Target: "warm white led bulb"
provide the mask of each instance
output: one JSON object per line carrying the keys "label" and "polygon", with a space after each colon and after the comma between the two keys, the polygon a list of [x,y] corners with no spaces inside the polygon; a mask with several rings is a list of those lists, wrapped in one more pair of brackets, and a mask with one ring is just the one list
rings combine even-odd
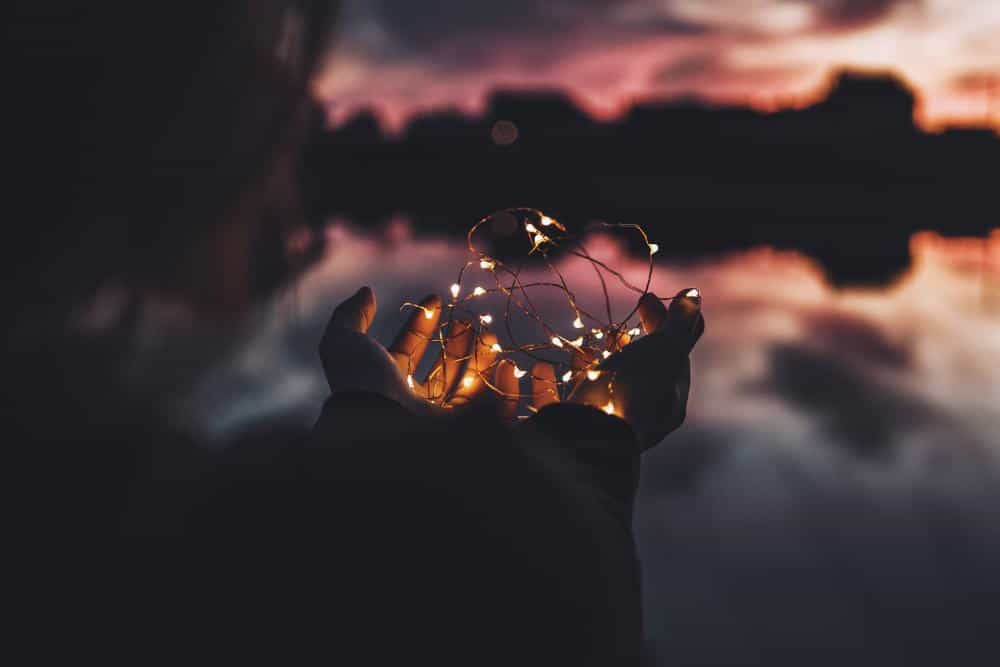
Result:
{"label": "warm white led bulb", "polygon": [[513,373],[515,377],[515,378],[519,379],[524,377],[527,373],[527,371],[521,369],[515,365],[515,367]]}
{"label": "warm white led bulb", "polygon": [[415,383],[412,374],[408,374],[406,379],[408,386],[412,389],[416,388],[415,387]]}
{"label": "warm white led bulb", "polygon": [[600,340],[603,339],[604,335],[603,331],[599,330],[594,330],[593,332],[596,339]]}
{"label": "warm white led bulb", "polygon": [[559,347],[563,347],[563,344],[562,340],[558,337],[552,337],[551,341],[554,346]]}
{"label": "warm white led bulb", "polygon": [[609,402],[603,407],[603,411],[610,415],[615,415],[615,407],[613,401],[609,400]]}
{"label": "warm white led bulb", "polygon": [[431,319],[433,318],[435,313],[434,309],[426,308],[425,308],[423,312],[426,319]]}
{"label": "warm white led bulb", "polygon": [[526,231],[533,234],[538,232],[537,228],[531,223],[529,222],[530,223],[526,223],[525,228]]}
{"label": "warm white led bulb", "polygon": [[491,315],[489,314],[484,314],[480,316],[480,320],[483,325],[488,325],[492,323],[493,319]]}
{"label": "warm white led bulb", "polygon": [[483,258],[480,262],[480,267],[485,270],[493,270],[496,265],[495,261],[489,258]]}
{"label": "warm white led bulb", "polygon": [[611,356],[611,352],[606,350],[602,352],[602,357],[605,359],[609,358]]}
{"label": "warm white led bulb", "polygon": [[640,328],[636,327],[629,330],[628,333],[631,337],[638,337],[642,333]]}
{"label": "warm white led bulb", "polygon": [[600,376],[601,372],[597,370],[587,370],[587,376],[588,380],[592,381],[596,381]]}
{"label": "warm white led bulb", "polygon": [[499,353],[503,351],[502,347],[497,343],[493,343],[490,349],[494,352]]}
{"label": "warm white led bulb", "polygon": [[578,329],[582,329],[585,326],[581,318],[578,316],[573,322],[573,327]]}
{"label": "warm white led bulb", "polygon": [[548,216],[544,215],[543,214],[540,221],[543,226],[550,226],[554,224],[554,220]]}
{"label": "warm white led bulb", "polygon": [[658,252],[660,248],[658,244],[654,243],[649,243],[649,249],[650,255],[654,255]]}
{"label": "warm white led bulb", "polygon": [[549,240],[544,234],[537,233],[534,238],[534,244],[537,246]]}
{"label": "warm white led bulb", "polygon": [[573,374],[572,370],[568,370],[567,372],[563,374],[562,378],[563,382],[569,382],[572,378]]}
{"label": "warm white led bulb", "polygon": [[469,388],[473,385],[475,380],[471,375],[467,375],[462,379],[462,384],[464,388]]}
{"label": "warm white led bulb", "polygon": [[450,290],[453,297],[453,298],[457,298],[459,294],[461,289],[460,285],[456,283],[451,286]]}
{"label": "warm white led bulb", "polygon": [[698,289],[697,288],[693,288],[686,293],[685,296],[689,298],[700,298],[700,293]]}
{"label": "warm white led bulb", "polygon": [[486,289],[481,286],[478,286],[474,288],[473,293],[474,296],[481,296],[485,294],[486,294]]}

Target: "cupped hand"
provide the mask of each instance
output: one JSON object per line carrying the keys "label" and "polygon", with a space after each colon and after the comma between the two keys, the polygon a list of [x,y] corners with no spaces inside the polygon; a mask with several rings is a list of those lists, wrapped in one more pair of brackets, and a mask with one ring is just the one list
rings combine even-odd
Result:
{"label": "cupped hand", "polygon": [[[442,304],[437,295],[428,295],[416,307],[388,349],[367,333],[377,311],[375,295],[370,288],[365,286],[335,309],[320,344],[320,355],[331,392],[368,392],[378,394],[395,401],[415,414],[446,414],[449,408],[462,407],[486,396],[487,381],[508,396],[516,396],[518,383],[512,363],[502,361],[498,365],[493,347],[498,341],[491,332],[477,336],[470,323],[456,320],[449,325],[442,352],[431,370],[422,381],[415,376],[430,341],[438,338]],[[497,399],[496,408],[503,416],[512,416],[517,406],[516,400]]]}
{"label": "cupped hand", "polygon": [[[568,398],[570,402],[587,404],[623,418],[633,429],[643,450],[652,447],[681,425],[685,418],[691,377],[689,354],[703,333],[705,326],[702,314],[700,293],[695,289],[685,289],[676,294],[668,309],[654,294],[646,294],[639,302],[638,311],[645,336],[631,342],[625,333],[619,341],[620,349],[605,360],[593,359],[580,350],[571,361],[577,379]],[[537,363],[532,370],[532,404],[537,410],[559,400],[555,371],[550,363]]]}

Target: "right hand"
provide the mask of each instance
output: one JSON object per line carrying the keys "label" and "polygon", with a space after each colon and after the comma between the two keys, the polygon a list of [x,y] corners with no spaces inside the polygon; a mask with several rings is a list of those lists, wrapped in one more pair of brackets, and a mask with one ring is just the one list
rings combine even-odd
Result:
{"label": "right hand", "polygon": [[[676,294],[668,310],[654,294],[647,294],[640,300],[638,311],[643,330],[647,335],[635,342],[625,343],[620,350],[595,367],[594,360],[579,352],[574,356],[572,365],[577,372],[593,368],[601,373],[593,382],[582,372],[568,399],[572,402],[590,405],[623,418],[633,429],[643,450],[653,447],[682,424],[685,418],[690,385],[690,352],[703,333],[705,326],[701,310],[701,297],[697,290],[685,289]],[[550,363],[537,363],[532,370],[532,405],[537,410],[559,401],[555,370]]]}

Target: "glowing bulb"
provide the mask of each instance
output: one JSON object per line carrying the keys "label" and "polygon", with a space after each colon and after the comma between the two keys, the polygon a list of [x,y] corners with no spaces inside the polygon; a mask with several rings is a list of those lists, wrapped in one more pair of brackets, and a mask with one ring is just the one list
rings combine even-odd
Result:
{"label": "glowing bulb", "polygon": [[483,258],[480,262],[480,267],[485,270],[493,270],[496,265],[495,261],[489,258]]}
{"label": "glowing bulb", "polygon": [[544,215],[543,214],[540,221],[543,226],[550,226],[554,224],[554,220],[548,216]]}
{"label": "glowing bulb", "polygon": [[597,370],[587,370],[587,376],[588,380],[592,381],[596,381],[600,376],[601,372]]}
{"label": "glowing bulb", "polygon": [[595,338],[599,340],[603,339],[604,335],[603,331],[599,329],[592,329],[592,333],[594,334]]}
{"label": "glowing bulb", "polygon": [[578,316],[573,322],[573,327],[578,329],[582,329],[585,326],[581,318]]}
{"label": "glowing bulb", "polygon": [[628,332],[629,336],[633,337],[633,338],[637,337],[641,335],[641,329],[638,327],[637,327],[630,329]]}
{"label": "glowing bulb", "polygon": [[489,314],[484,314],[480,316],[480,320],[483,325],[488,325],[492,323],[493,319],[491,315]]}
{"label": "glowing bulb", "polygon": [[563,344],[562,340],[558,337],[552,337],[551,341],[554,346],[559,347],[563,347]]}
{"label": "glowing bulb", "polygon": [[515,378],[519,379],[524,377],[527,373],[527,371],[521,369],[515,365],[515,367],[513,373],[515,377]]}
{"label": "glowing bulb", "polygon": [[485,294],[486,294],[486,288],[485,290],[482,286],[478,286],[474,288],[473,293],[474,296],[481,296]]}
{"label": "glowing bulb", "polygon": [[434,309],[425,308],[424,311],[424,315],[426,319],[431,319],[433,318],[435,313]]}
{"label": "glowing bulb", "polygon": [[[493,343],[490,349],[494,352],[499,353],[503,351],[502,347],[497,343]],[[516,371],[515,369],[515,373],[516,375]]]}
{"label": "glowing bulb", "polygon": [[529,233],[530,233],[534,234],[538,232],[537,228],[531,223],[530,222],[525,224],[525,230]]}
{"label": "glowing bulb", "polygon": [[572,378],[573,374],[572,370],[568,370],[567,372],[563,374],[562,379],[563,382],[569,382]]}
{"label": "glowing bulb", "polygon": [[602,357],[605,359],[609,358],[611,356],[611,352],[607,350],[604,350],[602,353]]}
{"label": "glowing bulb", "polygon": [[652,255],[656,254],[659,250],[660,249],[658,244],[654,243],[649,243],[649,249],[650,255]]}
{"label": "glowing bulb", "polygon": [[461,289],[460,285],[456,283],[451,286],[450,290],[453,297],[453,298],[457,298],[459,295]]}
{"label": "glowing bulb", "polygon": [[613,401],[609,400],[609,402],[603,407],[603,411],[610,415],[615,415],[615,407]]}
{"label": "glowing bulb", "polygon": [[475,380],[472,376],[468,375],[462,379],[462,384],[464,388],[469,388],[473,385]]}
{"label": "glowing bulb", "polygon": [[406,379],[407,383],[411,390],[415,388],[415,383],[412,374],[408,374]]}
{"label": "glowing bulb", "polygon": [[698,289],[697,288],[693,288],[686,293],[685,296],[689,298],[700,298],[700,293]]}
{"label": "glowing bulb", "polygon": [[536,247],[549,240],[544,234],[537,233],[534,238],[534,243]]}

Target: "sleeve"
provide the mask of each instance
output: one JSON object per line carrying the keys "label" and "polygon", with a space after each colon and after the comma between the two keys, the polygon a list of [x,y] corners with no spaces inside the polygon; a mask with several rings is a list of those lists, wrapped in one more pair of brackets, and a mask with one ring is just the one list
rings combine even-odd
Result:
{"label": "sleeve", "polygon": [[567,403],[557,403],[546,407],[520,427],[519,433],[526,447],[537,454],[549,468],[556,467],[563,475],[572,477],[575,484],[583,486],[594,493],[620,518],[630,521],[640,473],[640,449],[635,434],[626,422],[590,406]]}

